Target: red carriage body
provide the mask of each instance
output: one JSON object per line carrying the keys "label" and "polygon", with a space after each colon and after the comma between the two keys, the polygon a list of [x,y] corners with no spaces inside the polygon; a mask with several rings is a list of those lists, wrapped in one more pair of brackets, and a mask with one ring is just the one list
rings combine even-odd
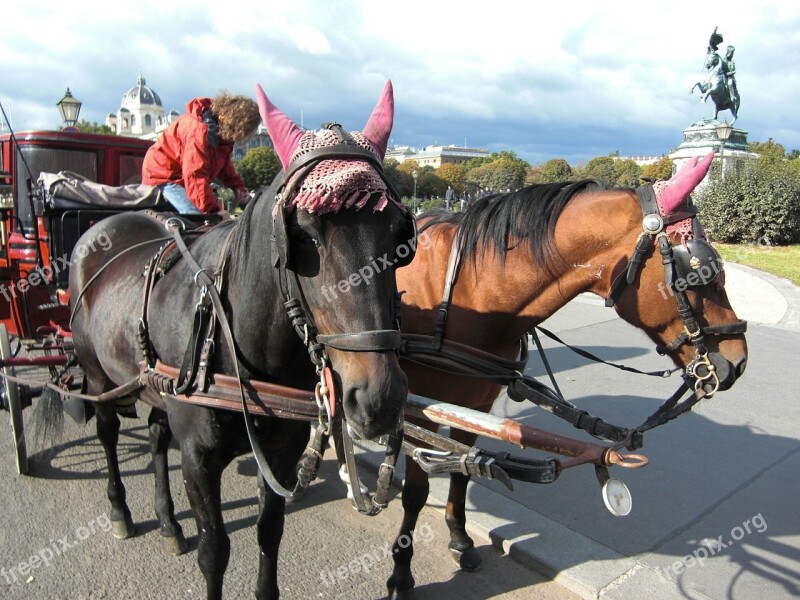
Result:
{"label": "red carriage body", "polygon": [[56,210],[46,207],[33,192],[41,172],[56,173],[63,171],[75,173],[97,183],[113,186],[140,183],[143,158],[152,141],[109,135],[101,135],[69,131],[24,131],[14,135],[0,135],[0,215],[2,230],[2,243],[0,247],[0,322],[5,324],[10,334],[22,338],[34,338],[42,327],[68,327],[67,266],[74,243],[90,225],[116,211],[99,207],[61,207]]}

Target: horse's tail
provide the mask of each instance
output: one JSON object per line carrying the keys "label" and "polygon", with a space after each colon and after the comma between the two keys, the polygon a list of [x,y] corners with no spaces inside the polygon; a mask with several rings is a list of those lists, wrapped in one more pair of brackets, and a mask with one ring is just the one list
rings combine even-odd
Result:
{"label": "horse's tail", "polygon": [[64,416],[63,403],[60,393],[46,386],[41,395],[34,403],[32,419],[36,448],[44,448],[46,441],[49,446],[62,440],[64,429]]}

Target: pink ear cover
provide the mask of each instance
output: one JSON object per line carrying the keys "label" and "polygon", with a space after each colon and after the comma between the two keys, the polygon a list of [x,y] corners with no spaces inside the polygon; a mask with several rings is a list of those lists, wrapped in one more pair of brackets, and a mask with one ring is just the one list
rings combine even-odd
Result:
{"label": "pink ear cover", "polygon": [[657,193],[661,209],[664,216],[673,214],[708,173],[711,163],[714,157],[714,151],[712,151],[701,159],[694,157],[685,163]]}
{"label": "pink ear cover", "polygon": [[292,156],[304,132],[290,119],[286,115],[273,105],[264,92],[261,86],[257,84],[256,89],[257,101],[261,117],[273,143],[282,164],[284,171],[291,161]]}
{"label": "pink ear cover", "polygon": [[384,87],[382,94],[362,131],[363,135],[375,146],[381,158],[384,158],[393,124],[394,104],[392,82],[388,80]]}

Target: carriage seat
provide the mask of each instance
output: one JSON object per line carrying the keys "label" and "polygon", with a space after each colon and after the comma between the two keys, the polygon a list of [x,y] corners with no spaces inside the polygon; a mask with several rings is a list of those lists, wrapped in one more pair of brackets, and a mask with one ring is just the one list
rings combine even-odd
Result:
{"label": "carriage seat", "polygon": [[[93,182],[78,174],[67,171],[56,173],[41,172],[34,195],[34,210],[37,216],[42,217],[49,235],[48,243],[51,256],[54,260],[60,257],[69,260],[80,236],[98,221],[119,213],[149,209],[161,212],[176,212],[157,187],[139,184],[114,187]],[[68,286],[69,266],[53,273],[54,284],[63,290]],[[209,220],[209,215],[181,215],[192,221],[200,223]]]}
{"label": "carriage seat", "polygon": [[132,184],[115,187],[93,182],[78,174],[67,171],[56,173],[41,172],[37,185],[42,192],[42,211],[76,209],[92,207],[107,210],[138,210],[149,208],[156,210],[170,211],[175,209],[163,198],[160,188],[142,184]]}

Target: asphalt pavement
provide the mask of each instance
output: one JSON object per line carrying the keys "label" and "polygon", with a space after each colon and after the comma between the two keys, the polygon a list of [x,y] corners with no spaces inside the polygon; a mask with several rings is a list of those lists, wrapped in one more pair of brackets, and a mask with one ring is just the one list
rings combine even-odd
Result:
{"label": "asphalt pavement", "polygon": [[[800,407],[797,400],[800,336],[800,289],[784,280],[747,267],[728,264],[726,289],[737,316],[749,320],[747,371],[731,390],[719,393],[676,420],[645,434],[644,453],[651,463],[638,470],[611,469],[611,475],[625,482],[632,495],[632,512],[626,517],[614,517],[606,510],[593,469],[587,465],[565,471],[555,483],[544,485],[516,483],[514,492],[486,479],[470,483],[467,518],[472,532],[584,598],[607,598],[615,600],[797,598],[800,594],[800,478]],[[546,352],[566,399],[614,424],[637,426],[679,386],[678,375],[665,379],[634,375],[591,362],[545,339]],[[656,354],[649,339],[620,319],[597,298],[583,294],[542,324],[567,342],[610,360],[647,371],[671,366],[668,360]],[[589,437],[529,403],[519,404],[502,395],[492,412],[589,442]],[[432,477],[431,503],[442,506],[446,497],[446,478]],[[526,372],[548,381],[541,360],[533,353]],[[510,450],[506,445],[481,438],[478,445],[489,450]],[[536,456],[532,451],[520,451],[513,454]]]}

